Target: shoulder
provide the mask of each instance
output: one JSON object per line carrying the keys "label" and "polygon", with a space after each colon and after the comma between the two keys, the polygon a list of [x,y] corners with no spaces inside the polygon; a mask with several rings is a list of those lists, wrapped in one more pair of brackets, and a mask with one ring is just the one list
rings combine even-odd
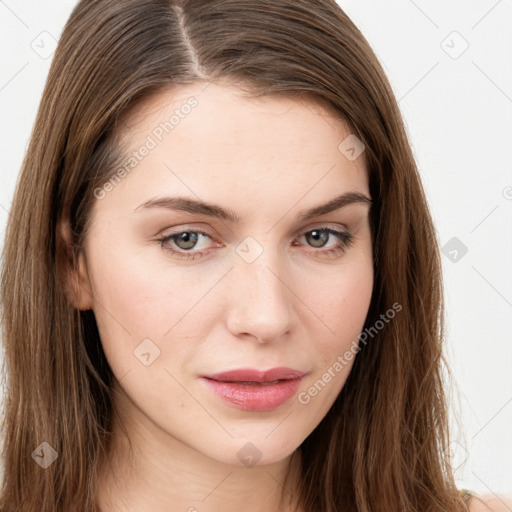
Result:
{"label": "shoulder", "polygon": [[512,512],[512,496],[506,496],[494,494],[486,494],[474,496],[470,499],[468,506],[470,512]]}

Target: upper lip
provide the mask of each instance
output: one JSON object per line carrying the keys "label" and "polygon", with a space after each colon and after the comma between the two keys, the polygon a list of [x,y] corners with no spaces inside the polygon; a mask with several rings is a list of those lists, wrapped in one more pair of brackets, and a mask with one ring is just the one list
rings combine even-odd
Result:
{"label": "upper lip", "polygon": [[246,369],[237,369],[229,371],[206,375],[204,377],[215,380],[225,382],[271,382],[276,380],[293,379],[304,377],[304,372],[290,368],[284,367],[277,367],[268,370]]}

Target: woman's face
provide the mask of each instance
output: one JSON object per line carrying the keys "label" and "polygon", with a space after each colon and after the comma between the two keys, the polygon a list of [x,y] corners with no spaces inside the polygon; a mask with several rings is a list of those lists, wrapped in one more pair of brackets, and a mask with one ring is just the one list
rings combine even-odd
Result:
{"label": "woman's face", "polygon": [[[319,106],[288,98],[243,99],[232,86],[194,84],[157,94],[140,105],[121,126],[127,165],[104,188],[96,189],[91,228],[81,258],[81,309],[93,308],[105,353],[123,398],[126,423],[135,418],[164,441],[170,437],[207,456],[234,465],[277,462],[291,454],[325,416],[344,385],[354,360],[346,355],[355,352],[370,303],[373,283],[373,266],[368,202],[348,200],[304,218],[304,214],[349,193],[370,197],[364,157],[344,123]],[[215,384],[203,376],[239,369],[267,370],[283,366],[304,373],[302,378],[273,384]]]}

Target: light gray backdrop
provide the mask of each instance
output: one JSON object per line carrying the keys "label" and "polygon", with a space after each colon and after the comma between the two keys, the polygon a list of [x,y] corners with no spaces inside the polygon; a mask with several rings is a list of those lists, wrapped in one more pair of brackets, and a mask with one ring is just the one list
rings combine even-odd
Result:
{"label": "light gray backdrop", "polygon": [[[460,403],[455,393],[451,406],[454,464],[459,485],[483,493],[512,494],[512,173],[511,169],[512,111],[512,0],[386,0],[338,0],[341,6],[359,27],[370,42],[384,66],[398,99],[419,165],[442,245],[447,307],[447,334],[446,353],[451,363],[460,395]],[[15,184],[55,45],[76,0],[33,1],[0,0],[0,134],[0,234],[2,240]]]}

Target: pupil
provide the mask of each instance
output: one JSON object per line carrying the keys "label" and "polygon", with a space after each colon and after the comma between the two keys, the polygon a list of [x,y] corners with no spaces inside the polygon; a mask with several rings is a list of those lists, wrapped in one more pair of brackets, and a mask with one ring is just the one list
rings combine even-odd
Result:
{"label": "pupil", "polygon": [[[183,232],[178,238],[177,242],[180,247],[180,248],[185,249],[189,249],[193,247],[197,242],[197,234],[195,233]],[[182,247],[178,242],[184,242],[186,246]]]}
{"label": "pupil", "polygon": [[329,234],[324,231],[316,230],[310,232],[313,239],[313,245],[317,247],[320,247],[325,244],[326,240],[329,235]]}

